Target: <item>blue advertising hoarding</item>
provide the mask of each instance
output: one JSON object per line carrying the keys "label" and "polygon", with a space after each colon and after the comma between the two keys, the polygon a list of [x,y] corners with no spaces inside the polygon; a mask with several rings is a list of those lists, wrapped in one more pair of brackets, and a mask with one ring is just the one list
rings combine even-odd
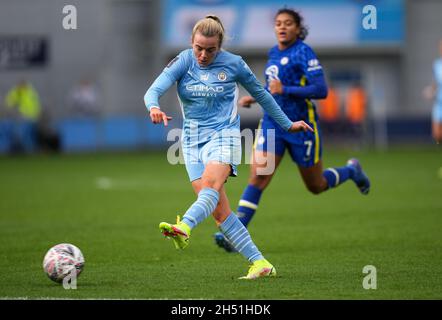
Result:
{"label": "blue advertising hoarding", "polygon": [[[208,14],[216,14],[221,18],[230,39],[225,46],[251,48],[267,48],[274,44],[273,22],[275,13],[282,7],[293,8],[302,14],[309,31],[307,42],[312,45],[319,47],[339,47],[381,45],[399,45],[403,42],[404,32],[404,0],[398,0],[296,0],[292,1],[238,0],[168,0],[163,3],[163,18],[162,33],[163,45],[169,48],[189,46],[192,27],[196,21]],[[376,10],[376,29],[365,29],[362,22],[365,16],[363,8],[368,5],[372,5]]]}

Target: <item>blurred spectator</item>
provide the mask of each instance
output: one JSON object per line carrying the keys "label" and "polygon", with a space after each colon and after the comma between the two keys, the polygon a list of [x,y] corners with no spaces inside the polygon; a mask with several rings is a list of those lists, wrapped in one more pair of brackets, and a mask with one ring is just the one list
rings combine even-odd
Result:
{"label": "blurred spectator", "polygon": [[333,134],[338,132],[339,130],[340,102],[339,95],[336,88],[332,87],[328,87],[328,94],[326,98],[318,101],[319,107],[319,113],[323,130],[325,134]]}
{"label": "blurred spectator", "polygon": [[33,122],[37,122],[40,115],[41,111],[40,99],[38,94],[34,88],[29,82],[25,80],[21,80],[18,84],[9,91],[6,96],[5,103],[8,108],[16,108],[15,116],[25,120]]}
{"label": "blurred spectator", "polygon": [[100,114],[100,97],[97,89],[93,82],[88,79],[82,79],[72,90],[69,94],[68,100],[68,104],[70,109],[71,115],[77,116],[90,117],[98,117]]}
{"label": "blurred spectator", "polygon": [[353,134],[362,134],[364,126],[366,115],[366,109],[367,99],[365,90],[358,84],[354,84],[348,89],[347,93],[345,107],[346,105],[346,118],[350,125]]}

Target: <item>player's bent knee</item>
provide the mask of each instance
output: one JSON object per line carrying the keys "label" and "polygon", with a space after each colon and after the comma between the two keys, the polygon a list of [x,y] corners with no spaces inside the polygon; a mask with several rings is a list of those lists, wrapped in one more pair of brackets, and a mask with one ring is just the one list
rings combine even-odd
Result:
{"label": "player's bent knee", "polygon": [[317,184],[309,184],[311,185],[307,185],[307,188],[312,194],[317,195],[321,193],[326,190],[325,189],[324,186]]}

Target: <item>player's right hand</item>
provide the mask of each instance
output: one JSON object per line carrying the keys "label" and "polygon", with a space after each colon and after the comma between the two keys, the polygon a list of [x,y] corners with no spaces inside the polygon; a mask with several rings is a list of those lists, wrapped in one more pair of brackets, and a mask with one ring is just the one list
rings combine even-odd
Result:
{"label": "player's right hand", "polygon": [[288,131],[291,132],[298,132],[302,131],[307,132],[307,131],[314,132],[313,128],[312,128],[305,122],[301,120],[302,121],[297,121],[292,123],[292,125],[289,129]]}
{"label": "player's right hand", "polygon": [[162,122],[164,122],[164,125],[167,126],[168,124],[168,120],[172,120],[172,117],[167,116],[165,112],[162,111],[158,108],[152,107],[150,110],[150,116],[151,120],[154,124],[158,124]]}
{"label": "player's right hand", "polygon": [[251,104],[255,103],[256,101],[253,97],[249,96],[244,96],[239,99],[238,104],[243,107],[250,108]]}

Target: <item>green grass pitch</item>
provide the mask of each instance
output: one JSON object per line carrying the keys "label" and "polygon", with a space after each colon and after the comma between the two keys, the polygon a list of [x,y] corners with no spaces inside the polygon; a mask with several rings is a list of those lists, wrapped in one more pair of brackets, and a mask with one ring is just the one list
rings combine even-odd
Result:
{"label": "green grass pitch", "polygon": [[[302,183],[297,169],[287,156],[263,197],[258,211],[250,227],[251,236],[263,253],[277,267],[277,278],[254,281],[237,280],[248,270],[248,262],[239,254],[228,254],[215,246],[212,236],[217,230],[212,218],[207,219],[193,231],[190,246],[183,251],[174,250],[172,242],[165,239],[158,230],[159,221],[174,221],[177,214],[182,214],[195,199],[183,165],[168,165],[165,152],[155,153],[0,157],[0,298],[137,299],[442,299],[442,154],[439,147],[381,152],[324,150],[325,167],[343,165],[349,156],[357,155],[372,180],[372,190],[368,196],[361,196],[352,182],[318,196],[309,194]],[[65,242],[77,245],[82,251],[86,260],[85,268],[78,281],[76,290],[67,290],[47,278],[42,269],[42,257],[52,245]],[[226,186],[231,203],[234,209],[247,182],[248,166],[242,165],[239,169],[240,177],[229,180]],[[362,285],[365,274],[361,271],[368,264],[377,268],[377,289],[365,290]]]}

